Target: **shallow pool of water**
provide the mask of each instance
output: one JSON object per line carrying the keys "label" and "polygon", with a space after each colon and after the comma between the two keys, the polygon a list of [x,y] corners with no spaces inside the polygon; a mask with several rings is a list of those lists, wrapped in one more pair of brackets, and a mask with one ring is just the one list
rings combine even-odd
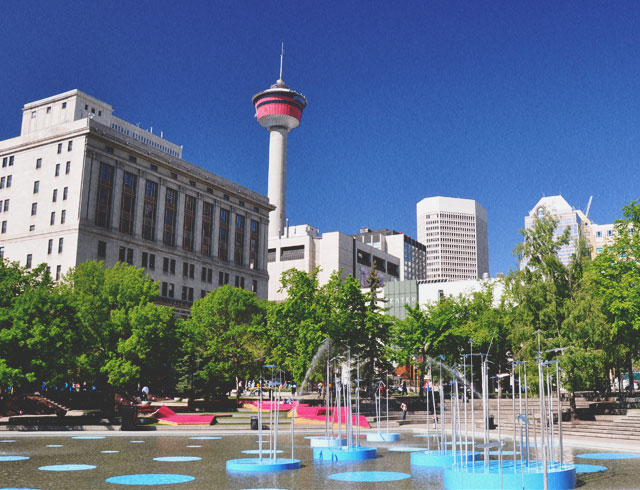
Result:
{"label": "shallow pool of water", "polygon": [[[375,443],[363,441],[363,445],[378,447],[377,459],[359,462],[343,463],[316,462],[308,440],[302,434],[295,439],[295,458],[300,459],[303,467],[299,470],[245,475],[226,472],[226,460],[247,457],[242,451],[257,448],[256,435],[224,435],[219,439],[205,439],[202,433],[182,435],[137,432],[107,434],[101,439],[77,439],[71,435],[9,434],[0,437],[0,441],[15,441],[0,444],[0,456],[21,456],[29,459],[3,458],[0,462],[0,488],[70,489],[135,488],[125,482],[147,482],[150,488],[183,488],[187,489],[300,488],[355,489],[377,487],[388,489],[442,488],[442,472],[411,466],[410,452],[392,451],[391,448],[411,445],[416,442],[411,433],[403,433],[400,441],[393,443]],[[606,471],[578,474],[579,488],[638,488],[640,484],[640,459],[595,459],[587,462],[608,467]],[[350,472],[392,472],[409,474],[409,478],[374,484],[354,478],[343,481],[329,478],[333,475]],[[565,462],[583,463],[587,461],[574,456],[598,451],[575,448],[565,448]],[[291,457],[290,435],[280,433],[278,449],[284,450],[282,457]],[[38,468],[64,465],[73,471],[45,471]],[[124,478],[117,478],[128,475],[181,475],[177,476]],[[194,436],[199,438],[194,446]]]}

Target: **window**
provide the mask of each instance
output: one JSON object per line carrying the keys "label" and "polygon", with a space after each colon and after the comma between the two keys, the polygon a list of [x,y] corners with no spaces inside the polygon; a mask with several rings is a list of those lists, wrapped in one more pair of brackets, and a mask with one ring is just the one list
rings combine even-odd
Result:
{"label": "window", "polygon": [[153,171],[158,171],[158,169],[157,165],[154,164],[150,164],[150,169]]}
{"label": "window", "polygon": [[0,247],[0,258],[3,258],[4,256],[4,247]]}
{"label": "window", "polygon": [[175,231],[176,223],[177,201],[177,193],[174,189],[167,188],[166,191],[164,224],[163,243],[168,246],[175,246]]}
{"label": "window", "polygon": [[53,244],[53,239],[49,239],[48,242],[47,253],[49,256],[52,252]]}
{"label": "window", "polygon": [[14,164],[14,156],[10,156],[9,159],[9,166],[13,166]]}
{"label": "window", "polygon": [[59,143],[57,147],[57,152],[58,154],[62,153],[62,143]]}
{"label": "window", "polygon": [[63,192],[63,200],[67,200],[68,194],[68,187],[64,187]]}
{"label": "window", "polygon": [[195,223],[196,203],[196,198],[187,194],[185,197],[184,219],[183,232],[183,250],[190,252],[193,252],[194,242]]}
{"label": "window", "polygon": [[189,277],[193,279],[194,278],[194,274],[195,268],[194,264],[189,264]]}
{"label": "window", "polygon": [[58,253],[62,253],[63,251],[63,244],[64,240],[63,238],[59,238],[58,247]]}
{"label": "window", "polygon": [[252,287],[251,291],[257,293],[258,287],[258,281],[256,280],[252,280]]}
{"label": "window", "polygon": [[46,112],[48,115],[51,111],[51,108],[50,106],[46,108]]}
{"label": "window", "polygon": [[110,223],[114,174],[114,168],[106,163],[101,163],[98,181],[98,190],[97,195],[95,223],[98,226],[106,228],[110,228]]}
{"label": "window", "polygon": [[0,189],[3,189],[5,186],[5,182],[6,180],[4,176],[0,178]]}
{"label": "window", "polygon": [[31,269],[32,265],[32,254],[28,254],[26,260],[26,267],[27,269]]}
{"label": "window", "polygon": [[98,245],[97,256],[100,258],[106,258],[106,251],[107,243],[104,241],[98,241]]}
{"label": "window", "polygon": [[56,270],[56,281],[60,280],[61,276],[61,265],[57,265]]}
{"label": "window", "polygon": [[39,181],[34,181],[33,192],[33,194],[35,194],[39,193]]}
{"label": "window", "polygon": [[[612,236],[613,230],[607,230],[607,236],[610,237]],[[9,187],[9,184],[7,184],[7,187]]]}
{"label": "window", "polygon": [[67,104],[68,103],[64,102],[62,104],[62,109],[66,109]]}
{"label": "window", "polygon": [[259,222],[255,220],[251,220],[250,229],[249,242],[249,265],[250,269],[257,270],[259,265]]}
{"label": "window", "polygon": [[8,157],[4,157],[2,161],[2,168],[6,168],[7,166],[8,161]]}
{"label": "window", "polygon": [[185,301],[187,300],[188,294],[188,288],[185,286],[183,286],[182,289],[182,300]]}
{"label": "window", "polygon": [[229,211],[225,209],[221,208],[220,211],[219,234],[218,247],[218,256],[220,260],[228,261],[228,252],[229,230]]}
{"label": "window", "polygon": [[145,268],[147,267],[148,259],[148,253],[146,252],[142,252],[141,263],[141,267]]}
{"label": "window", "polygon": [[137,186],[137,177],[129,172],[124,172],[122,194],[121,199],[120,222],[119,228],[121,232],[130,235],[134,234],[135,201]]}
{"label": "window", "polygon": [[51,212],[50,219],[50,225],[54,225],[55,223],[55,211],[53,212]]}
{"label": "window", "polygon": [[40,169],[42,165],[42,158],[38,158],[36,161],[36,169]]}
{"label": "window", "polygon": [[175,274],[175,269],[176,263],[175,259],[171,259],[170,262],[170,272],[171,274]]}
{"label": "window", "polygon": [[208,283],[212,283],[212,281],[213,269],[209,268],[207,272],[207,281]]}
{"label": "window", "polygon": [[152,241],[155,240],[156,212],[157,204],[157,185],[155,182],[147,180],[145,186],[145,190],[143,208],[142,238]]}
{"label": "window", "polygon": [[229,201],[230,198],[229,197],[226,193],[225,195],[224,193],[223,198],[225,201]]}
{"label": "window", "polygon": [[55,177],[58,177],[60,174],[60,164],[58,164],[60,163],[56,164],[55,171]]}
{"label": "window", "polygon": [[134,253],[133,249],[129,248],[127,248],[127,252],[126,261],[129,265],[133,265],[133,257]]}
{"label": "window", "polygon": [[114,148],[109,146],[105,145],[105,152],[109,154],[113,154],[114,152]]}
{"label": "window", "polygon": [[9,188],[11,187],[12,183],[12,175],[8,175],[10,176],[7,176],[6,187]]}
{"label": "window", "polygon": [[164,257],[163,260],[163,271],[164,273],[168,273],[169,269],[169,259],[166,257]]}
{"label": "window", "polygon": [[32,111],[31,114],[31,118],[33,118],[31,119],[36,118],[36,111]]}
{"label": "window", "polygon": [[135,156],[129,155],[128,157],[129,161],[133,163],[137,163],[137,158]]}
{"label": "window", "polygon": [[66,210],[62,210],[61,213],[61,224],[65,224],[66,218]]}
{"label": "window", "polygon": [[31,216],[35,216],[37,213],[37,203],[32,203],[31,212]]}
{"label": "window", "polygon": [[53,191],[52,202],[56,202],[57,200],[57,189],[54,189]]}
{"label": "window", "polygon": [[69,143],[68,144],[67,151],[72,151],[73,143],[73,141],[71,140],[67,142]]}
{"label": "window", "polygon": [[213,215],[214,209],[212,204],[203,201],[202,218],[202,226],[201,247],[201,251],[202,255],[211,256],[212,248]]}
{"label": "window", "polygon": [[35,225],[30,225],[29,227],[29,231],[31,232],[35,230]]}
{"label": "window", "polygon": [[155,270],[155,254],[149,254],[149,263],[148,268],[151,270]]}
{"label": "window", "polygon": [[245,221],[245,217],[240,215],[236,215],[236,224],[234,244],[234,261],[236,265],[240,266],[244,265],[244,239]]}
{"label": "window", "polygon": [[162,289],[161,294],[163,297],[167,297],[168,293],[168,283],[166,282],[162,282]]}
{"label": "window", "polygon": [[7,199],[4,202],[4,212],[7,212],[9,209],[9,201],[11,200]]}
{"label": "window", "polygon": [[65,170],[65,174],[67,174],[67,176],[70,172],[70,166],[71,162],[67,160]]}
{"label": "window", "polygon": [[224,284],[224,274],[221,270],[219,273],[219,278],[218,285],[221,286]]}
{"label": "window", "polygon": [[169,283],[169,288],[168,295],[170,298],[174,298],[174,285],[173,283]]}
{"label": "window", "polygon": [[188,277],[188,271],[189,267],[187,266],[190,265],[186,262],[183,262],[183,277]]}
{"label": "window", "polygon": [[189,302],[193,302],[194,296],[194,289],[191,287],[189,287],[188,290],[188,300]]}

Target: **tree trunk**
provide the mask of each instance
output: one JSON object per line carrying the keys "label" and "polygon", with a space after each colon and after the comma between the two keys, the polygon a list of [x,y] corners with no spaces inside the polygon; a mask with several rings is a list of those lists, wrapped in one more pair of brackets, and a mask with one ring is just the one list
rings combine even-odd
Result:
{"label": "tree trunk", "polygon": [[627,363],[629,374],[629,386],[630,394],[633,395],[634,389],[633,367],[633,363],[631,354],[630,351],[627,355]]}

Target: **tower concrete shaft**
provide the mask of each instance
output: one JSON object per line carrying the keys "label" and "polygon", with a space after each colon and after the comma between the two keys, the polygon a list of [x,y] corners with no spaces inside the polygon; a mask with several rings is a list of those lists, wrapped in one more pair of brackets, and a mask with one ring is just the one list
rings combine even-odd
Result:
{"label": "tower concrete shaft", "polygon": [[286,222],[286,175],[287,153],[287,136],[290,129],[279,126],[273,126],[268,128],[270,133],[269,160],[268,187],[268,196],[270,203],[277,208],[269,213],[269,237],[279,237],[283,232]]}

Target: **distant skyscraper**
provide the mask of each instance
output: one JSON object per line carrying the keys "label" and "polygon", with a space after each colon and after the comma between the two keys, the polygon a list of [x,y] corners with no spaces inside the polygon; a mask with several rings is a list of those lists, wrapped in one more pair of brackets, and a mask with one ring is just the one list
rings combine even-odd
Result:
{"label": "distant skyscraper", "polygon": [[269,238],[279,238],[283,233],[286,217],[286,177],[287,137],[289,132],[299,126],[302,113],[307,104],[306,97],[290,89],[282,79],[282,54],[281,56],[280,77],[275,84],[268,89],[255,95],[252,100],[256,110],[256,117],[260,125],[268,130],[270,134],[268,186],[268,195],[270,203],[276,207],[269,215]]}
{"label": "distant skyscraper", "polygon": [[417,203],[417,227],[418,241],[426,245],[426,267],[427,279],[441,279],[456,280],[477,278],[489,273],[488,236],[487,211],[474,200],[438,196],[424,199]]}

